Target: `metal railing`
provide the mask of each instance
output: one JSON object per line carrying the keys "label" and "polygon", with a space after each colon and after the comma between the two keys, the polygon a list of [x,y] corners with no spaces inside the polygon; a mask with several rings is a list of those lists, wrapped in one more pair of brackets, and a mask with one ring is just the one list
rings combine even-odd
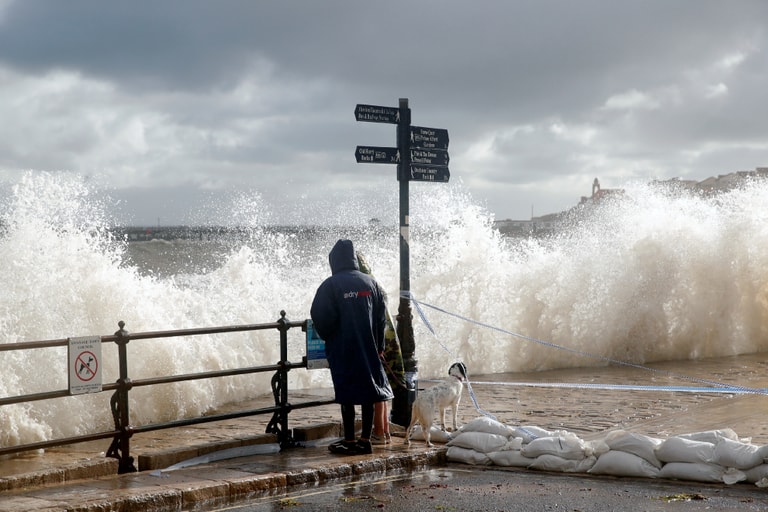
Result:
{"label": "metal railing", "polygon": [[[137,472],[130,451],[130,439],[135,434],[165,429],[272,413],[272,417],[266,428],[266,433],[276,434],[281,448],[288,448],[296,445],[288,426],[288,415],[291,410],[327,405],[333,403],[332,399],[321,400],[292,404],[288,403],[288,371],[298,368],[307,368],[307,360],[304,356],[301,363],[291,363],[288,359],[288,330],[300,326],[305,333],[308,321],[292,322],[287,319],[285,311],[280,311],[280,318],[275,323],[225,326],[135,333],[131,334],[126,330],[124,321],[118,322],[119,330],[113,335],[100,336],[101,343],[114,343],[118,346],[119,378],[115,383],[102,385],[101,392],[114,391],[110,399],[110,406],[114,424],[113,430],[7,447],[0,447],[0,456],[34,450],[111,438],[111,444],[105,455],[119,460],[118,473]],[[280,361],[272,365],[247,367],[131,380],[128,369],[127,345],[132,340],[193,336],[263,330],[275,329],[279,331],[280,345]],[[133,388],[186,381],[234,376],[275,371],[271,383],[275,406],[217,414],[138,426],[131,425],[129,407],[129,393]],[[0,398],[0,406],[73,396],[68,389]],[[53,340],[0,344],[0,352],[69,346],[69,338]]]}

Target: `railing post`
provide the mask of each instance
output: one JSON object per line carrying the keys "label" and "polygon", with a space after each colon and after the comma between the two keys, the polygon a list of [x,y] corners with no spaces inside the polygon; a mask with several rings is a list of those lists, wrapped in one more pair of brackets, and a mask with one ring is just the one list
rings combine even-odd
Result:
{"label": "railing post", "polygon": [[130,454],[130,439],[133,433],[130,424],[128,391],[132,388],[131,380],[128,376],[127,355],[127,344],[130,340],[129,332],[124,329],[125,322],[118,321],[119,330],[115,334],[119,357],[119,372],[118,387],[110,400],[115,429],[121,431],[114,438],[107,452],[108,457],[118,458],[119,463],[118,470],[120,474],[138,471],[134,464],[134,459]]}
{"label": "railing post", "polygon": [[278,326],[280,333],[280,361],[278,362],[279,368],[272,379],[272,387],[275,404],[280,409],[274,413],[272,418],[267,426],[266,432],[277,434],[279,442],[282,448],[292,447],[296,445],[292,437],[288,428],[288,415],[291,409],[288,399],[288,379],[287,374],[291,367],[288,357],[288,338],[287,333],[290,328],[288,319],[286,317],[286,312],[282,309],[280,313],[281,318],[277,320]]}

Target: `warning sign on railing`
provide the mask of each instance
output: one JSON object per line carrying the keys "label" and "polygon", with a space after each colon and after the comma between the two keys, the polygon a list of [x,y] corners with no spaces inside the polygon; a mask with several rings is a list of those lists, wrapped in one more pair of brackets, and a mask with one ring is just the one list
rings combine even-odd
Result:
{"label": "warning sign on railing", "polygon": [[69,338],[68,352],[69,370],[69,389],[70,395],[100,392],[102,388],[101,361],[101,339],[98,335],[88,337],[81,337]]}

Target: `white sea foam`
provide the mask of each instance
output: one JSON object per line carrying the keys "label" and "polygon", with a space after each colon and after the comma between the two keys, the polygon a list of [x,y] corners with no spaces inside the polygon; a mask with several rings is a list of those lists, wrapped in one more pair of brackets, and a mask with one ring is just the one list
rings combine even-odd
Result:
{"label": "white sea foam", "polygon": [[[768,225],[763,206],[768,198],[768,183],[753,182],[716,198],[680,197],[641,185],[627,184],[625,200],[605,204],[576,217],[569,231],[543,239],[510,239],[493,230],[491,217],[457,184],[413,187],[411,198],[411,291],[416,299],[499,329],[570,348],[567,352],[425,309],[434,337],[413,311],[420,376],[433,379],[458,357],[476,374],[601,365],[606,361],[583,356],[579,352],[636,363],[720,356],[765,351],[768,304]],[[307,318],[314,291],[328,273],[327,254],[336,238],[352,237],[390,296],[390,310],[396,311],[400,285],[397,205],[384,201],[379,212],[380,226],[354,216],[343,229],[335,218],[331,228],[319,231],[268,229],[269,215],[257,196],[234,203],[230,218],[249,229],[248,235],[229,242],[202,265],[180,265],[177,271],[153,272],[136,265],[125,242],[110,238],[108,210],[82,180],[62,174],[28,173],[18,182],[10,199],[0,207],[6,232],[0,236],[0,344],[115,332],[118,319],[132,332],[276,321],[282,309],[292,321]],[[129,343],[129,373],[136,378],[272,363],[280,359],[276,331],[175,340],[137,340]],[[7,445],[110,428],[105,394],[0,407],[0,444]],[[269,392],[269,375],[199,381],[132,390],[131,418],[137,424],[198,414],[222,404]],[[34,351],[0,353],[0,397],[67,388],[66,350],[43,349]],[[327,370],[290,372],[292,387],[331,386]],[[106,344],[103,359],[104,383],[117,380],[116,349]],[[146,251],[179,250],[196,257],[189,241],[143,246]],[[298,362],[303,354],[303,332],[291,330],[289,358]],[[317,220],[317,214],[307,211],[304,221]],[[100,412],[73,415],[72,410]]]}

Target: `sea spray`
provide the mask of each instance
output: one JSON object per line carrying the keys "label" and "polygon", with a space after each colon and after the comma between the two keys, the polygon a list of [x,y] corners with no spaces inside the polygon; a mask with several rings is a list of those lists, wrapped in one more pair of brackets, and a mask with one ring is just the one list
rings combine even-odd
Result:
{"label": "sea spray", "polygon": [[[421,378],[439,378],[456,358],[466,362],[471,375],[605,365],[608,358],[637,363],[732,355],[766,350],[768,231],[762,207],[768,197],[768,186],[760,180],[716,197],[690,195],[629,183],[622,198],[575,208],[562,231],[542,238],[506,238],[493,228],[492,217],[458,184],[411,188],[411,292],[417,300],[446,309],[455,317],[424,308],[433,336],[414,309],[416,352]],[[80,179],[64,174],[28,173],[2,208],[0,322],[0,343],[113,333],[122,319],[130,332],[273,322],[283,309],[291,320],[305,320],[317,285],[329,274],[327,254],[337,238],[351,238],[366,257],[390,297],[390,310],[396,315],[400,295],[398,206],[386,198],[374,217],[360,214],[354,199],[325,213],[308,205],[293,227],[274,226],[268,207],[257,193],[245,193],[226,205],[232,222],[245,230],[230,239],[195,243],[187,240],[131,242],[115,236],[107,205]],[[278,332],[262,332],[157,340],[133,340],[128,345],[130,377],[139,378],[274,363],[279,360]],[[8,445],[111,428],[107,393],[0,407],[0,444]],[[140,424],[200,414],[223,404],[270,392],[269,374],[138,388],[131,391],[131,421]],[[42,349],[0,354],[0,397],[67,388],[66,350]],[[327,370],[289,372],[291,388],[330,388]],[[115,345],[104,345],[104,383],[118,379]],[[303,332],[289,330],[289,360],[298,362],[304,354]]]}

